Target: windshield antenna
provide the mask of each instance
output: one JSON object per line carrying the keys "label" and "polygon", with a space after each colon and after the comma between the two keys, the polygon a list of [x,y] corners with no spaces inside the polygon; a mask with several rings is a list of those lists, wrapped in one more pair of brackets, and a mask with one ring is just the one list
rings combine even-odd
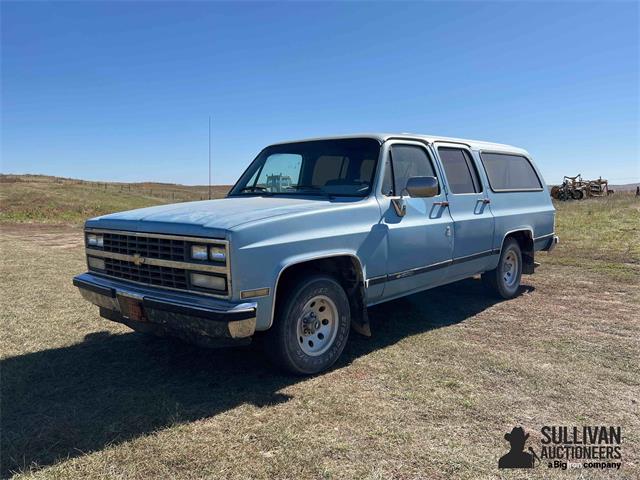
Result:
{"label": "windshield antenna", "polygon": [[208,185],[208,199],[211,200],[211,116],[209,116],[208,137],[209,135],[208,157],[209,166]]}

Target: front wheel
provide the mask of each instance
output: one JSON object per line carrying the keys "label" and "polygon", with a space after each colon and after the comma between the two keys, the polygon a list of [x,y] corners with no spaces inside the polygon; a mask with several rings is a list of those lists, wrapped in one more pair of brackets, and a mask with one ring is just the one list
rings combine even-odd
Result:
{"label": "front wheel", "polygon": [[517,241],[512,238],[508,238],[504,243],[497,268],[482,274],[482,280],[492,292],[505,299],[510,299],[515,297],[519,290],[522,272],[522,256],[520,247]]}
{"label": "front wheel", "polygon": [[314,374],[325,370],[335,363],[346,345],[350,328],[350,307],[348,298],[341,285],[331,277],[323,275],[315,275],[300,282],[293,290],[278,310],[273,326],[266,334],[266,350],[269,357],[278,365],[294,373],[301,374]]}

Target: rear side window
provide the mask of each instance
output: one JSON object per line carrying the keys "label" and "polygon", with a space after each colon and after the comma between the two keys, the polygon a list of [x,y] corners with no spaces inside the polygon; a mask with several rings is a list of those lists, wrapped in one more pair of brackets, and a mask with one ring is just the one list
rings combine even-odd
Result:
{"label": "rear side window", "polygon": [[525,190],[538,190],[543,188],[540,179],[527,158],[519,155],[496,153],[482,153],[481,158],[489,180],[491,187],[494,191]]}
{"label": "rear side window", "polygon": [[440,147],[438,150],[449,186],[453,194],[477,193],[482,192],[482,186],[474,163],[468,151],[463,149]]}
{"label": "rear side window", "polygon": [[402,195],[409,178],[419,176],[429,176],[436,177],[435,171],[426,151],[421,147],[410,145],[402,145],[399,144],[391,146],[390,157],[391,162],[385,166],[385,175],[383,179],[382,193],[386,195]]}

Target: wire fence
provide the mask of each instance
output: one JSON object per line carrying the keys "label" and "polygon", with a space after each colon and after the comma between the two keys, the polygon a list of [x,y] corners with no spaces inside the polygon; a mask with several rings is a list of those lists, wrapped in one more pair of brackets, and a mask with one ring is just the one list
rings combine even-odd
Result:
{"label": "wire fence", "polygon": [[[166,184],[146,182],[138,183],[100,182],[59,177],[53,177],[34,175],[12,175],[2,174],[0,178],[0,183],[8,184],[15,183],[26,183],[47,184],[66,185],[115,194],[146,196],[175,202],[205,200],[209,197],[209,186],[190,186],[174,184]],[[223,198],[232,187],[227,185],[214,185],[211,190],[212,198]]]}

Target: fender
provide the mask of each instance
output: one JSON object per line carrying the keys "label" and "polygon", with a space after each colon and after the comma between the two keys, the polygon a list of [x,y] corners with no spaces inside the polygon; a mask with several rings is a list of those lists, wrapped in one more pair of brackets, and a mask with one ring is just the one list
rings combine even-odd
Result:
{"label": "fender", "polygon": [[501,254],[507,236],[517,233],[524,233],[530,242],[530,248],[522,248],[522,255],[523,265],[522,274],[534,274],[535,262],[534,257],[535,253],[534,242],[535,240],[532,227],[526,226],[522,227],[507,231],[504,235],[498,253]]}
{"label": "fender", "polygon": [[364,268],[360,259],[354,252],[346,251],[334,251],[317,254],[297,256],[292,259],[288,259],[285,264],[281,267],[277,275],[273,290],[272,307],[270,321],[268,328],[272,327],[275,316],[275,309],[277,298],[278,287],[282,274],[289,268],[309,262],[334,258],[345,257],[355,260],[356,270],[356,282],[352,290],[346,292],[350,299],[353,300],[351,307],[351,323],[353,330],[365,336],[371,336],[368,316],[365,298],[365,281]]}

